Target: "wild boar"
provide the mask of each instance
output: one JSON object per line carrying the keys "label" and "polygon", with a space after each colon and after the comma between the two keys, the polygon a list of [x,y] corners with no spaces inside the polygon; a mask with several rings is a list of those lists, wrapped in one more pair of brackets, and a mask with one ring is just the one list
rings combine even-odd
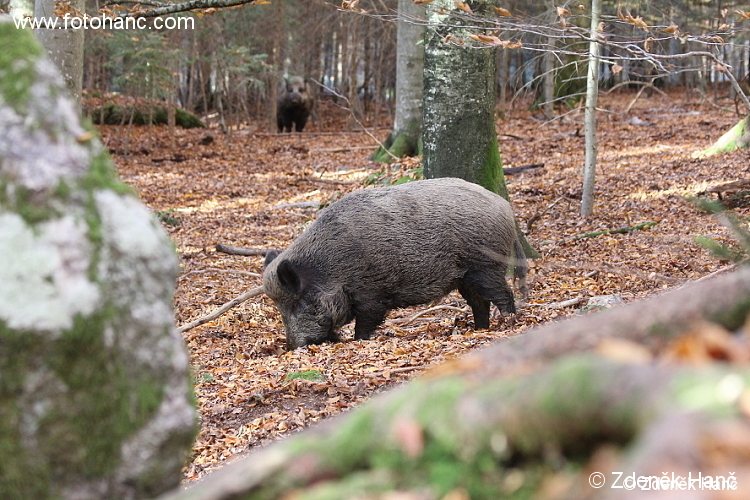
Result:
{"label": "wild boar", "polygon": [[277,101],[277,122],[278,132],[291,132],[293,125],[296,132],[302,132],[306,124],[313,107],[313,98],[306,80],[300,77],[293,77],[289,79],[284,79],[284,88]]}
{"label": "wild boar", "polygon": [[428,303],[458,289],[471,307],[476,328],[489,328],[490,302],[506,313],[515,313],[514,295],[505,279],[508,264],[514,264],[520,291],[526,296],[526,259],[517,236],[515,220],[509,203],[501,197],[477,185],[454,177],[409,182],[398,186],[363,190],[349,194],[320,212],[319,217],[284,251],[268,252],[263,277],[264,292],[273,300],[280,311],[284,322],[288,349],[335,340],[338,328],[355,318],[355,339],[369,339],[388,311],[395,308]]}

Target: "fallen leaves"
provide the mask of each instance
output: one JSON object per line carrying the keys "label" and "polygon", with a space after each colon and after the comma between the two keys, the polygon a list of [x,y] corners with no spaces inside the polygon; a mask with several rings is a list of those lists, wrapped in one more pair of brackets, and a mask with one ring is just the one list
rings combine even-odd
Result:
{"label": "fallen leaves", "polygon": [[[618,293],[628,302],[701,277],[723,266],[694,243],[694,235],[705,234],[728,242],[728,230],[682,198],[698,183],[710,180],[719,184],[739,181],[748,164],[748,151],[699,161],[689,158],[689,152],[711,143],[716,133],[733,125],[736,118],[674,95],[671,100],[642,98],[631,111],[654,125],[634,128],[618,112],[632,100],[632,94],[602,96],[600,105],[616,111],[600,117],[596,216],[584,221],[578,215],[579,170],[584,155],[575,112],[555,122],[538,123],[523,106],[516,106],[508,120],[497,124],[500,132],[522,138],[502,142],[501,149],[507,166],[545,162],[545,167],[505,178],[520,223],[539,213],[528,239],[544,257],[531,263],[529,300],[538,306],[522,308],[515,320],[494,317],[491,330],[476,331],[464,301],[455,292],[426,312],[427,306],[394,312],[371,341],[354,341],[351,324],[342,330],[342,343],[312,346],[286,353],[280,316],[269,300],[261,295],[184,334],[190,352],[202,426],[185,477],[193,481],[234,457],[354,407],[379,392],[426,372],[431,376],[463,373],[472,367],[460,355],[539,324],[576,313],[576,307],[549,309],[542,306],[575,299],[584,305],[591,296]],[[260,284],[262,256],[241,257],[214,251],[217,243],[254,248],[284,248],[315,216],[317,206],[361,186],[361,180],[383,168],[368,162],[370,139],[363,133],[346,130],[346,118],[322,102],[319,113],[334,133],[323,132],[314,122],[304,134],[256,135],[258,125],[226,135],[212,132],[213,141],[203,141],[206,130],[170,130],[165,127],[101,127],[124,180],[135,187],[150,208],[172,214],[180,223],[166,226],[179,250],[183,272],[174,298],[178,325],[201,316]],[[600,354],[626,362],[671,362],[680,363],[743,362],[747,353],[743,338],[699,325],[690,336],[668,346],[650,347],[615,342],[600,346]],[[405,423],[399,430],[405,451],[419,453],[419,431]],[[658,219],[657,226],[625,234],[611,234],[611,230]],[[604,231],[600,237],[572,240],[577,235]],[[419,165],[409,158],[401,164],[407,171]],[[373,133],[384,138],[389,129],[381,128]]]}

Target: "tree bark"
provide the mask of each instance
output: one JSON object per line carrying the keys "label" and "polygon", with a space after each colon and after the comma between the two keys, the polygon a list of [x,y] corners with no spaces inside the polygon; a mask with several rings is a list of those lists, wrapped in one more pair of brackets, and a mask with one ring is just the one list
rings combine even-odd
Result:
{"label": "tree bark", "polygon": [[[606,443],[629,446],[638,451],[637,464],[649,463],[644,453],[656,430],[688,413],[694,417],[734,419],[740,415],[736,399],[715,397],[718,385],[729,377],[746,386],[750,381],[750,370],[732,367],[700,369],[652,364],[622,364],[580,352],[595,349],[606,338],[654,344],[666,343],[700,321],[713,321],[730,329],[742,324],[750,311],[750,269],[746,268],[640,302],[585,317],[549,324],[433,369],[423,377],[379,397],[352,412],[225,467],[188,490],[171,494],[168,499],[226,499],[252,495],[262,498],[279,498],[294,491],[315,497],[345,498],[355,488],[359,494],[412,489],[438,499],[457,488],[472,497],[502,498],[502,479],[511,470],[543,471],[545,459],[577,461]],[[666,448],[678,449],[684,434],[675,432]]]}
{"label": "tree bark", "polygon": [[585,111],[585,163],[583,173],[583,190],[581,206],[581,215],[588,218],[593,212],[596,162],[597,158],[596,117],[596,109],[598,94],[599,44],[597,40],[601,7],[601,0],[591,0],[591,21],[588,66],[587,87]]}
{"label": "tree bark", "polygon": [[150,498],[176,486],[196,429],[186,349],[174,326],[172,299],[178,263],[170,240],[156,219],[116,177],[114,166],[94,130],[83,126],[55,68],[31,34],[0,18],[0,260],[0,465],[0,498]]}
{"label": "tree bark", "polygon": [[[424,173],[426,178],[457,177],[479,184],[489,190],[508,198],[502,171],[502,165],[494,122],[496,59],[496,48],[461,46],[470,42],[466,37],[470,34],[457,14],[461,12],[452,0],[438,0],[427,5],[428,27],[425,40],[425,53],[423,121]],[[487,2],[475,2],[475,12],[480,14],[491,5]]]}
{"label": "tree bark", "polygon": [[[70,93],[76,102],[80,103],[83,79],[83,67],[84,29],[35,29],[35,35],[47,51],[49,57],[57,67],[63,78]],[[34,14],[35,18],[56,18],[62,26],[63,19],[55,16],[55,0],[35,0]],[[82,14],[85,10],[85,0],[71,0],[70,6]]]}
{"label": "tree bark", "polygon": [[412,156],[419,153],[418,143],[421,137],[424,58],[424,47],[423,43],[425,10],[424,6],[415,4],[412,0],[399,0],[398,8],[399,18],[397,32],[396,91],[396,106],[393,130],[384,144],[387,151],[380,147],[373,155],[372,160],[382,162],[389,162],[395,157]]}

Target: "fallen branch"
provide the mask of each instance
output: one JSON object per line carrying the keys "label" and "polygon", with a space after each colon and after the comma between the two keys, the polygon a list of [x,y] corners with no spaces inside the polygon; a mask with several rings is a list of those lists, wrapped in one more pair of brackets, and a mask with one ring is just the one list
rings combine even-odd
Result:
{"label": "fallen branch", "polygon": [[331,153],[344,152],[364,150],[369,150],[373,148],[370,146],[349,146],[347,147],[325,148],[316,149],[309,151],[312,153]]}
{"label": "fallen branch", "polygon": [[584,299],[583,297],[577,297],[562,301],[545,304],[534,304],[528,303],[527,306],[532,307],[537,307],[552,310],[562,309],[580,304]]}
{"label": "fallen branch", "polygon": [[191,275],[199,274],[220,273],[237,274],[251,277],[260,279],[261,275],[257,273],[247,271],[232,269],[208,268],[207,269],[193,270],[186,272],[182,273],[177,279],[182,279]]}
{"label": "fallen branch", "polygon": [[264,293],[264,288],[261,286],[252,289],[240,295],[219,307],[219,308],[208,314],[177,328],[178,333],[184,333],[196,327],[211,321],[219,317],[232,308],[246,301],[251,298]]}
{"label": "fallen branch", "polygon": [[222,244],[216,244],[216,251],[220,252],[234,255],[249,256],[265,256],[271,249],[251,248],[247,248],[231,246]]}
{"label": "fallen branch", "polygon": [[[327,179],[319,178],[312,176],[307,176],[302,179],[309,182],[326,184],[339,185],[352,185],[356,183],[355,181],[345,181],[333,179]],[[371,150],[371,147],[366,148]]]}
{"label": "fallen branch", "polygon": [[385,130],[389,130],[386,128],[378,128],[368,129],[364,128],[354,130],[329,132],[324,131],[316,132],[290,133],[273,133],[255,132],[248,134],[257,137],[274,137],[305,138],[323,136],[338,136],[346,134],[365,134],[369,135],[372,133],[379,133]]}
{"label": "fallen branch", "polygon": [[[178,499],[281,498],[295,489],[311,495],[320,488],[328,488],[328,498],[348,497],[338,489],[357,478],[360,489],[350,489],[362,495],[362,484],[397,487],[403,484],[405,470],[411,485],[431,486],[429,471],[434,471],[436,451],[442,463],[471,474],[488,459],[502,476],[505,463],[523,467],[519,459],[588,454],[603,443],[643,445],[663,423],[688,412],[711,418],[731,418],[739,412],[736,398],[694,397],[699,394],[713,395],[730,374],[741,388],[750,384],[750,372],[727,365],[705,369],[647,364],[624,364],[585,354],[559,359],[566,354],[596,349],[608,337],[650,344],[669,342],[703,319],[713,321],[731,330],[741,325],[750,311],[750,272],[747,268],[653,298],[591,315],[545,325],[428,371],[423,377],[376,398],[350,413],[327,421],[317,427],[230,464],[185,491],[177,491],[166,498]],[[702,457],[688,454],[689,466],[701,470],[693,461]]]}
{"label": "fallen branch", "polygon": [[271,209],[275,210],[291,208],[311,208],[318,209],[321,205],[319,201],[306,201],[302,202],[283,203],[273,206]]}
{"label": "fallen branch", "polygon": [[537,163],[535,164],[531,164],[514,167],[503,168],[504,175],[512,175],[520,173],[528,170],[540,168],[544,168],[545,164],[543,163]]}
{"label": "fallen branch", "polygon": [[404,326],[409,324],[420,317],[428,313],[433,312],[439,310],[450,310],[459,312],[464,313],[468,312],[468,309],[449,305],[439,305],[437,306],[431,307],[424,310],[420,311],[408,318],[402,318],[391,320],[390,319],[389,323]]}
{"label": "fallen branch", "polygon": [[571,239],[576,240],[597,237],[602,235],[615,234],[624,234],[640,230],[648,229],[656,225],[657,222],[648,221],[631,226],[629,226],[613,229],[608,229],[585,233],[575,236]]}

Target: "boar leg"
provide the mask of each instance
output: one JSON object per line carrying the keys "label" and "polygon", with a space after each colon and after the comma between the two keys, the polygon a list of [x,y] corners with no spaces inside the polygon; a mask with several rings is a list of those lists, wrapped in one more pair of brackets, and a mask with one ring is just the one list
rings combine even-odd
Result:
{"label": "boar leg", "polygon": [[469,271],[463,278],[464,285],[474,289],[482,298],[495,304],[501,312],[508,313],[516,313],[515,302],[513,293],[506,281],[504,268],[495,267],[491,268],[486,268],[481,271]]}
{"label": "boar leg", "polygon": [[385,310],[372,310],[367,312],[359,311],[355,313],[355,340],[365,340],[370,339],[372,334],[378,325],[382,323],[385,318]]}
{"label": "boar leg", "polygon": [[305,126],[307,121],[307,117],[303,115],[297,117],[297,119],[295,123],[295,131],[298,132],[302,132]]}
{"label": "boar leg", "polygon": [[472,287],[463,282],[459,284],[458,289],[460,293],[471,307],[474,319],[476,329],[489,329],[489,313],[490,301],[486,300]]}

